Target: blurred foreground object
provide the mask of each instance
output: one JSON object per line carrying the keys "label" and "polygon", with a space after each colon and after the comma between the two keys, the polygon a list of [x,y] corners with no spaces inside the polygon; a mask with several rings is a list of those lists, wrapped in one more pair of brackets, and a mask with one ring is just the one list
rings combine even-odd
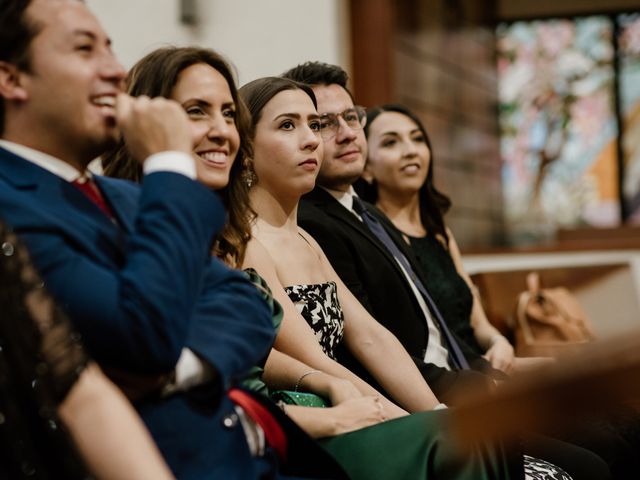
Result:
{"label": "blurred foreground object", "polygon": [[524,431],[542,432],[561,429],[570,429],[586,418],[605,418],[616,413],[618,409],[631,406],[638,410],[640,403],[640,330],[634,330],[625,335],[604,341],[598,341],[587,344],[577,352],[560,357],[556,362],[521,375],[500,386],[494,395],[470,394],[467,401],[454,410],[453,421],[463,441],[471,442],[515,436]]}

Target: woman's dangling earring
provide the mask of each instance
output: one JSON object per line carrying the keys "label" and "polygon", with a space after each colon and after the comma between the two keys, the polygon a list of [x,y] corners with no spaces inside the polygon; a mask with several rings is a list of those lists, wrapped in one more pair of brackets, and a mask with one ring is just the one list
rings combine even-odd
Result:
{"label": "woman's dangling earring", "polygon": [[244,161],[244,166],[242,174],[241,173],[242,180],[246,185],[249,188],[256,184],[258,179],[256,174],[253,168],[252,162],[248,159]]}

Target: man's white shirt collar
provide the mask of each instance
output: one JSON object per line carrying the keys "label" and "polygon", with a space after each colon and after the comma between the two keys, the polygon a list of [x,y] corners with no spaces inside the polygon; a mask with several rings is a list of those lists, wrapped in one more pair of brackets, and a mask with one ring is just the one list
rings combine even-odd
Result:
{"label": "man's white shirt collar", "polygon": [[6,140],[0,139],[0,147],[4,148],[9,151],[34,164],[67,181],[72,182],[82,178],[92,177],[90,171],[81,172],[67,163],[46,153],[12,142]]}
{"label": "man's white shirt collar", "polygon": [[353,210],[353,199],[358,196],[352,186],[350,186],[348,191],[339,191],[321,187],[326,191],[348,210],[355,214],[359,219],[359,215]]}

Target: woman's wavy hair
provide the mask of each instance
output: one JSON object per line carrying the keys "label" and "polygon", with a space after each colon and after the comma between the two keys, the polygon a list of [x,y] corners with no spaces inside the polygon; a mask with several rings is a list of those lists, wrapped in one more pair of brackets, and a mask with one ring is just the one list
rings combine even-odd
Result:
{"label": "woman's wavy hair", "polygon": [[[431,153],[426,181],[419,190],[420,210],[421,222],[429,234],[442,237],[446,246],[449,240],[444,221],[444,216],[451,206],[451,202],[449,198],[434,187],[434,155],[430,139],[422,122],[415,114],[403,105],[395,104],[384,104],[367,110],[367,121],[364,128],[365,134],[368,138],[370,126],[379,115],[386,112],[395,112],[406,116],[414,122],[420,130]],[[371,203],[376,203],[378,196],[378,190],[375,180],[371,183],[360,180],[354,186],[360,196]]]}
{"label": "woman's wavy hair", "polygon": [[[126,80],[127,92],[132,96],[166,97],[170,98],[181,72],[193,65],[202,63],[209,65],[221,74],[226,80],[236,107],[236,126],[239,132],[241,145],[230,171],[229,185],[217,191],[221,198],[228,212],[228,220],[223,229],[216,239],[213,248],[214,254],[233,267],[242,264],[246,245],[250,237],[250,223],[255,215],[249,204],[247,184],[240,179],[245,159],[252,157],[252,143],[249,135],[250,121],[249,114],[238,93],[234,74],[229,64],[221,55],[210,49],[195,47],[164,47],[151,52],[135,64],[129,72]],[[124,142],[120,141],[119,146],[102,156],[102,163],[105,175],[139,182],[143,181],[141,163],[131,156]]]}

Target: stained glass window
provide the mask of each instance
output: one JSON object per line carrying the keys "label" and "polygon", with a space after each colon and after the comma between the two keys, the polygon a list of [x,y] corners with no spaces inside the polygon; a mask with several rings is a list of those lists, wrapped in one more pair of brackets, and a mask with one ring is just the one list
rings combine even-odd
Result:
{"label": "stained glass window", "polygon": [[617,20],[619,27],[619,70],[620,100],[623,132],[622,145],[624,164],[623,197],[626,204],[629,223],[640,223],[640,14],[619,15]]}
{"label": "stained glass window", "polygon": [[[613,22],[606,15],[581,18],[517,22],[499,26],[497,34],[501,143],[506,222],[512,243],[536,241],[553,234],[557,227],[598,226],[619,225],[620,215],[617,158],[617,118],[615,112],[615,88],[613,34]],[[640,191],[640,181],[635,184]]]}

